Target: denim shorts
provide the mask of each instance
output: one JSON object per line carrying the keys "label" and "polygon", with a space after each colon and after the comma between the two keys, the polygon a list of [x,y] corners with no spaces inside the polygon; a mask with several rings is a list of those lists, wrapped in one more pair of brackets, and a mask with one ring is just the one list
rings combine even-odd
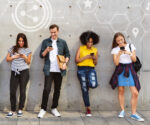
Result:
{"label": "denim shorts", "polygon": [[135,86],[135,84],[130,68],[129,71],[129,77],[126,77],[124,76],[125,68],[122,73],[118,76],[118,86]]}

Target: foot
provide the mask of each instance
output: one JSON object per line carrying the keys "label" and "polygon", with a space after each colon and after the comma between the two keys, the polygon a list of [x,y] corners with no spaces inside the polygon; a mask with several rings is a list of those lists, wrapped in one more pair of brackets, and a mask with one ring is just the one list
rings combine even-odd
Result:
{"label": "foot", "polygon": [[47,112],[43,109],[41,109],[38,115],[38,118],[43,118],[46,113]]}
{"label": "foot", "polygon": [[123,109],[118,116],[120,118],[124,118],[125,114],[125,111]]}
{"label": "foot", "polygon": [[23,115],[23,114],[22,110],[19,110],[17,114],[18,117],[22,117]]}
{"label": "foot", "polygon": [[54,116],[59,117],[61,116],[57,109],[55,108],[51,110],[51,112]]}
{"label": "foot", "polygon": [[12,117],[17,114],[14,112],[10,111],[6,116],[7,118]]}
{"label": "foot", "polygon": [[143,122],[144,120],[142,117],[137,114],[134,114],[130,115],[131,118],[138,121]]}
{"label": "foot", "polygon": [[86,115],[87,117],[91,117],[92,116],[91,111],[91,109],[87,108],[86,111]]}

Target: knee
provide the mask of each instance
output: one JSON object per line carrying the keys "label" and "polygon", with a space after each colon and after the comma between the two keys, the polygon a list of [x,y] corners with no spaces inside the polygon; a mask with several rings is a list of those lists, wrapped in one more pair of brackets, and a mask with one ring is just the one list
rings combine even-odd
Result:
{"label": "knee", "polygon": [[138,97],[138,92],[136,91],[132,93],[132,96],[136,98]]}
{"label": "knee", "polygon": [[119,90],[118,94],[119,92],[119,95],[124,95],[124,90]]}

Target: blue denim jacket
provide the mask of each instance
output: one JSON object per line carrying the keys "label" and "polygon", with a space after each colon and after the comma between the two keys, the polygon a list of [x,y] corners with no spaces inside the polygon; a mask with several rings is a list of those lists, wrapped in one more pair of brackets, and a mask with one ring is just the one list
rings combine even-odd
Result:
{"label": "blue denim jacket", "polygon": [[[51,38],[46,38],[48,39],[43,40],[40,53],[40,57],[43,58],[45,58],[45,62],[44,66],[43,71],[46,77],[47,75],[48,77],[50,70],[50,64],[49,53],[46,53],[48,54],[44,57],[43,56],[42,54],[43,52],[47,47],[52,45],[52,41]],[[68,47],[66,41],[62,39],[58,38],[57,42],[58,52],[59,55],[64,55],[66,57],[70,58],[70,55]],[[66,74],[66,70],[61,70],[62,77],[63,76]]]}

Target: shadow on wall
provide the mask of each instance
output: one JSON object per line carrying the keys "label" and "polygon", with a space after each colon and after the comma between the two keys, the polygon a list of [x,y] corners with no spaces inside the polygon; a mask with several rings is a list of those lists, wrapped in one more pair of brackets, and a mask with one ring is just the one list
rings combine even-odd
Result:
{"label": "shadow on wall", "polygon": [[9,90],[10,86],[10,78],[11,72],[10,67],[10,63],[7,63],[6,61],[6,57],[5,57],[0,64],[0,98],[1,96],[0,101],[0,110],[5,110],[3,111],[10,109],[10,98],[9,94],[10,94]]}
{"label": "shadow on wall", "polygon": [[28,88],[28,92],[27,92],[29,96],[28,97],[26,100],[26,110],[39,110],[40,108],[42,97],[44,85],[44,76],[43,69],[44,63],[44,59],[41,59],[39,56],[40,51],[41,47],[41,44],[40,44],[37,49],[33,52],[32,53],[32,60],[30,66],[30,82]]}

